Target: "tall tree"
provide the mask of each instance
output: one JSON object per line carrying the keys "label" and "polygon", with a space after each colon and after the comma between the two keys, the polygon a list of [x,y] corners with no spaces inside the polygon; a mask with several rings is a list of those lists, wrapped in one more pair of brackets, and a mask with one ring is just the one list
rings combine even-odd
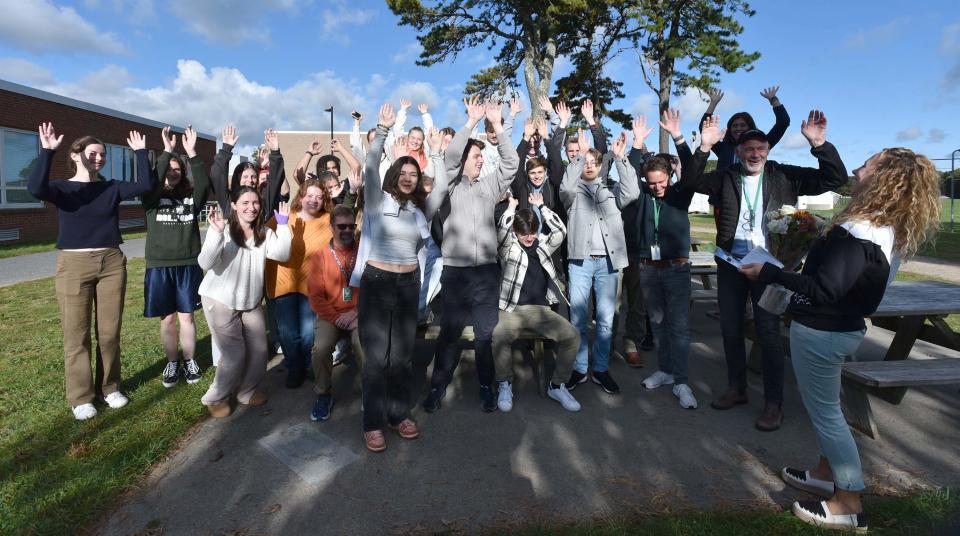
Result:
{"label": "tall tree", "polygon": [[506,94],[509,89],[517,87],[517,73],[522,71],[530,102],[534,112],[539,114],[538,95],[548,95],[553,76],[554,64],[558,55],[571,53],[576,44],[575,37],[569,30],[578,13],[588,8],[589,2],[581,0],[439,0],[428,2],[417,0],[387,0],[388,7],[401,18],[401,23],[411,26],[421,33],[418,38],[423,50],[416,64],[427,66],[456,59],[463,51],[481,46],[496,51],[494,67],[486,68],[473,75],[466,88],[467,92],[487,95]]}
{"label": "tall tree", "polygon": [[[755,13],[744,0],[635,0],[641,6],[637,13],[645,32],[638,49],[644,81],[649,88],[657,94],[660,114],[668,108],[671,94],[679,96],[688,88],[709,89],[718,83],[721,71],[734,72],[739,69],[752,70],[752,65],[760,56],[759,52],[745,52],[736,39],[745,29],[737,20],[737,16],[752,17]],[[659,151],[666,152],[669,148],[669,134],[661,128],[659,139]]]}

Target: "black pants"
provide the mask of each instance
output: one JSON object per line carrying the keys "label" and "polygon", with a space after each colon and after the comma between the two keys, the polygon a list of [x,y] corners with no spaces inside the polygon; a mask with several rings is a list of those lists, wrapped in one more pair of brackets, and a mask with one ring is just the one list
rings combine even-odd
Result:
{"label": "black pants", "polygon": [[765,401],[769,403],[781,404],[783,400],[784,370],[784,357],[780,336],[780,317],[771,313],[760,307],[757,303],[766,287],[763,283],[750,281],[733,267],[724,261],[718,260],[718,296],[723,343],[728,371],[728,382],[731,389],[745,390],[747,386],[746,373],[746,351],[744,335],[744,313],[748,294],[752,301],[757,338],[755,343],[760,345],[762,357],[762,369]]}
{"label": "black pants", "polygon": [[416,328],[420,282],[419,269],[406,273],[396,273],[383,270],[367,265],[364,270],[359,289],[358,314],[358,332],[364,355],[362,367],[363,431],[382,430],[386,422],[395,425],[410,416],[412,376],[412,360],[416,335]]}
{"label": "black pants", "polygon": [[441,277],[443,312],[440,332],[437,343],[431,383],[432,387],[443,387],[450,383],[460,358],[460,349],[457,343],[468,317],[472,318],[475,340],[476,363],[480,385],[492,385],[495,377],[492,347],[492,335],[498,321],[498,309],[500,274],[497,263],[472,267],[455,267],[445,266]]}

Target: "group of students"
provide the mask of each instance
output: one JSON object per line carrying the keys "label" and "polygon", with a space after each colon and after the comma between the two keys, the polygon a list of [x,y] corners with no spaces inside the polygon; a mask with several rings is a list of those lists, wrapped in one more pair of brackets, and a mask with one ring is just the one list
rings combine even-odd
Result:
{"label": "group of students", "polygon": [[[128,141],[136,156],[137,183],[110,181],[97,177],[105,161],[103,142],[87,135],[68,149],[73,178],[49,181],[51,161],[62,140],[48,122],[39,128],[42,149],[28,181],[31,194],[59,207],[57,291],[63,322],[67,398],[77,420],[94,417],[97,391],[111,408],[121,407],[119,332],[126,277],[118,223],[118,203],[140,196],[148,220],[144,316],[161,318],[161,338],[168,362],[163,374],[164,386],[200,381],[193,314],[202,305],[218,357],[215,377],[201,400],[215,417],[227,417],[238,404],[260,405],[268,399],[258,387],[267,367],[267,325],[262,298],[284,354],[288,387],[296,388],[312,373],[316,396],[310,419],[328,420],[333,404],[331,381],[334,349],[349,347],[361,364],[363,441],[370,452],[384,451],[387,427],[408,440],[420,435],[412,415],[412,358],[418,323],[429,319],[432,297],[440,298],[440,329],[424,411],[439,411],[459,361],[458,341],[468,319],[473,326],[480,404],[484,412],[511,411],[514,354],[531,332],[551,341],[557,363],[546,393],[569,412],[581,409],[571,392],[589,379],[613,395],[621,390],[608,369],[621,284],[627,305],[625,358],[631,366],[643,365],[638,351],[655,343],[658,369],[642,382],[649,390],[668,384],[684,409],[698,407],[689,379],[690,228],[687,212],[694,193],[709,194],[716,212],[718,246],[739,258],[766,241],[766,214],[805,196],[836,190],[849,180],[836,148],[826,140],[826,115],[812,110],[800,129],[818,163],[817,169],[780,164],[766,158],[790,122],[774,87],[764,90],[778,121],[772,132],[760,131],[746,111],[733,116],[724,130],[713,110],[723,93],[714,93],[700,125],[700,147],[691,150],[681,132],[679,112],[666,110],[659,123],[674,139],[677,156],[650,153],[643,143],[653,129],[642,116],[634,121],[630,148],[625,131],[608,143],[588,100],[580,108],[587,130],[568,138],[572,112],[565,103],[539,99],[547,117],[526,120],[518,147],[511,146],[513,124],[522,107],[514,98],[506,116],[500,103],[465,98],[467,122],[458,130],[434,128],[426,105],[419,106],[425,128],[404,129],[409,101],[383,105],[363,144],[358,113],[349,151],[335,140],[312,174],[309,162],[323,150],[319,142],[311,144],[288,182],[276,132],[268,130],[257,162],[239,164],[228,178],[228,163],[238,139],[234,127],[227,127],[209,174],[196,153],[196,132],[188,128],[182,136],[186,158],[175,154],[177,138],[163,129],[165,151],[151,164],[143,135],[131,131]],[[794,512],[806,521],[827,526],[866,528],[859,496],[864,486],[857,449],[840,409],[840,369],[865,336],[864,318],[876,309],[900,259],[911,256],[938,225],[938,176],[929,159],[898,147],[877,153],[856,169],[851,201],[815,243],[800,274],[768,264],[737,267],[718,261],[718,295],[729,388],[710,405],[721,411],[747,404],[743,313],[749,296],[762,353],[765,406],[755,425],[762,431],[778,430],[782,421],[784,358],[779,335],[780,318],[757,305],[767,284],[777,283],[792,291],[791,356],[801,396],[819,438],[820,463],[811,470],[783,469],[785,482],[830,499],[820,503],[795,502]],[[98,386],[91,377],[90,306],[96,305]],[[209,191],[217,199],[202,246],[198,224]],[[713,172],[704,171],[711,151],[722,160]],[[588,344],[591,315],[594,322],[592,348]],[[485,141],[474,135],[482,121]],[[341,159],[349,166],[341,182]]]}

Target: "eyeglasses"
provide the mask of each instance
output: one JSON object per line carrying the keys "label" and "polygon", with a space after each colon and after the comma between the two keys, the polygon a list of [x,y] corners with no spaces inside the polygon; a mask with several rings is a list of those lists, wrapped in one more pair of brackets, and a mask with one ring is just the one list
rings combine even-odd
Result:
{"label": "eyeglasses", "polygon": [[358,224],[336,224],[337,229],[343,231],[356,229],[357,225]]}
{"label": "eyeglasses", "polygon": [[743,217],[741,224],[741,227],[744,231],[753,232],[755,228],[755,221],[756,215],[755,211],[748,210],[744,212]]}

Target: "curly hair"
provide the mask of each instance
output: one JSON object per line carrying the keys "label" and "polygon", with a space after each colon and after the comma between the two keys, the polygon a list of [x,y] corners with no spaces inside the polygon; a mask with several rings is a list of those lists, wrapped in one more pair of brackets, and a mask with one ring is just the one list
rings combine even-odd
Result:
{"label": "curly hair", "polygon": [[851,200],[850,204],[837,214],[825,231],[841,223],[858,220],[867,221],[874,225],[893,227],[895,235],[895,249],[905,259],[912,257],[923,243],[932,238],[939,227],[940,217],[940,177],[933,164],[928,158],[905,148],[888,148],[873,156],[875,168],[872,181]]}
{"label": "curly hair", "polygon": [[323,184],[325,182],[321,179],[307,179],[299,186],[298,191],[290,206],[290,210],[291,214],[295,212],[302,212],[302,200],[309,188],[316,187],[321,191],[322,195],[321,211],[324,213],[330,213],[333,209],[334,205],[329,193]]}

